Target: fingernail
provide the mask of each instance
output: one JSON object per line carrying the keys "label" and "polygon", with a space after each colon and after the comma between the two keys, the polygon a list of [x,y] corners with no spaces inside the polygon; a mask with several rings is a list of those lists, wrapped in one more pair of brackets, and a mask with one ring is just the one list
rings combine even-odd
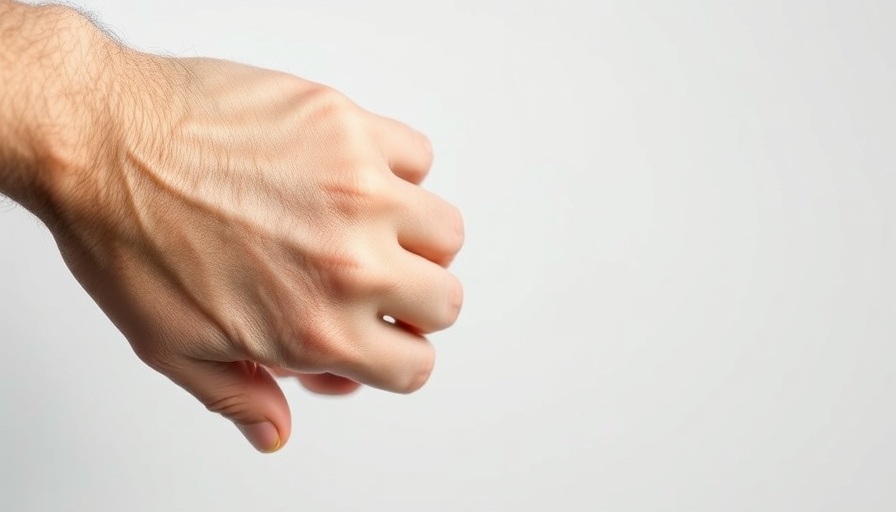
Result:
{"label": "fingernail", "polygon": [[258,423],[244,425],[240,424],[236,424],[237,427],[258,452],[266,453],[272,453],[278,450],[281,446],[279,434],[275,426],[269,422],[262,422]]}

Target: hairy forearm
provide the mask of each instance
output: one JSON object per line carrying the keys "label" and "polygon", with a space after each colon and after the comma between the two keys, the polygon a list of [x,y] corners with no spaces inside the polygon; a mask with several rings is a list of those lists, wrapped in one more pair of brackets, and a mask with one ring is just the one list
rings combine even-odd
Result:
{"label": "hairy forearm", "polygon": [[90,22],[71,9],[58,6],[32,6],[5,0],[0,0],[0,191],[41,216],[49,209],[54,187],[72,170],[87,164],[90,152],[85,150],[95,136],[104,109],[102,88],[106,82],[102,72],[103,53],[112,46]]}

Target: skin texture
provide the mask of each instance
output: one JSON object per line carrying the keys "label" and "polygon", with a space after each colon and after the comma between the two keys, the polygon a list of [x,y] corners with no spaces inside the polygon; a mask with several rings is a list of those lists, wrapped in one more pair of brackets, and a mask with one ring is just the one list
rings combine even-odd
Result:
{"label": "skin texture", "polygon": [[122,48],[73,11],[59,7],[36,8],[0,1],[0,127],[0,190],[33,211],[48,225],[72,274],[121,331],[141,359],[198,398],[207,408],[232,420],[259,451],[273,451],[285,445],[291,430],[289,407],[273,375],[296,375],[308,390],[327,395],[351,393],[361,384],[399,393],[415,392],[428,380],[434,364],[434,349],[425,336],[451,326],[460,312],[463,292],[459,280],[446,270],[463,243],[463,224],[458,209],[419,186],[433,163],[428,139],[404,124],[365,111],[333,89],[286,74],[218,60],[161,58]]}

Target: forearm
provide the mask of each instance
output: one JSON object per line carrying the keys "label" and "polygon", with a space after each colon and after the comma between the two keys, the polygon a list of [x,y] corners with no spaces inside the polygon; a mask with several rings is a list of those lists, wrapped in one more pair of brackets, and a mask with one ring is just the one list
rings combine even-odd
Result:
{"label": "forearm", "polygon": [[88,164],[89,152],[84,149],[90,145],[103,111],[101,59],[99,54],[111,45],[89,21],[70,9],[57,6],[32,6],[6,0],[0,0],[0,191],[40,215],[52,207],[49,203],[59,182],[65,181],[65,175]]}

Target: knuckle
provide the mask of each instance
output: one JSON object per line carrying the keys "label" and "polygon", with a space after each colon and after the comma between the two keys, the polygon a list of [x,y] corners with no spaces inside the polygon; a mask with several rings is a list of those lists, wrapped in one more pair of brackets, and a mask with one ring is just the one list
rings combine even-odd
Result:
{"label": "knuckle", "polygon": [[340,108],[346,106],[350,103],[347,97],[333,87],[321,84],[314,84],[306,94],[306,100],[309,105],[324,109],[335,108]]}
{"label": "knuckle", "polygon": [[346,250],[330,250],[321,255],[318,262],[324,276],[324,287],[327,294],[338,300],[342,301],[364,297],[390,290],[394,285],[388,276],[377,270],[377,266],[372,263],[372,259],[363,251],[348,249]]}
{"label": "knuckle", "polygon": [[451,275],[447,285],[446,295],[439,314],[439,325],[440,329],[446,329],[454,325],[459,317],[462,307],[464,294],[462,285],[457,277]]}
{"label": "knuckle", "polygon": [[373,266],[369,266],[367,269],[356,274],[354,281],[356,293],[366,297],[378,297],[389,296],[397,292],[400,285],[397,283],[395,278],[388,273],[379,270]]}
{"label": "knuckle", "polygon": [[398,386],[395,391],[402,394],[409,394],[417,391],[423,387],[428,381],[433,371],[435,363],[435,351],[429,350],[421,365],[421,368]]}
{"label": "knuckle", "polygon": [[323,315],[318,315],[315,320],[302,327],[300,337],[300,349],[295,362],[299,370],[306,369],[328,367],[329,361],[338,350],[343,338],[332,321],[327,321]]}
{"label": "knuckle", "polygon": [[344,217],[360,220],[364,220],[378,213],[393,209],[397,202],[390,190],[381,172],[360,168],[345,172],[335,173],[332,178],[323,184],[322,188],[330,206]]}
{"label": "knuckle", "polygon": [[450,298],[448,306],[448,310],[449,326],[453,325],[458,319],[463,306],[464,298],[464,290],[460,280],[452,276],[453,277],[450,289]]}
{"label": "knuckle", "polygon": [[248,360],[261,362],[268,364],[278,361],[278,352],[276,344],[269,343],[270,337],[246,311],[231,311],[227,319],[222,319],[219,324],[223,331],[220,336],[208,336],[209,347],[216,347],[222,357],[226,357],[230,354],[238,354]]}
{"label": "knuckle", "polygon": [[171,366],[171,362],[165,354],[154,345],[150,344],[132,344],[132,348],[135,354],[144,364],[157,371],[163,373]]}
{"label": "knuckle", "polygon": [[206,408],[210,411],[221,415],[233,421],[240,422],[249,418],[251,400],[247,389],[241,387],[229,390],[227,394],[222,397],[211,401],[205,404]]}
{"label": "knuckle", "polygon": [[419,134],[419,143],[422,153],[426,158],[430,165],[434,158],[434,152],[432,143],[429,137],[422,133],[418,132]]}
{"label": "knuckle", "polygon": [[449,231],[451,238],[451,248],[453,253],[455,254],[461,250],[465,242],[465,229],[463,217],[461,212],[456,206],[451,206],[448,222]]}
{"label": "knuckle", "polygon": [[308,124],[324,131],[329,144],[352,141],[351,135],[360,128],[360,118],[357,107],[344,95],[331,87],[320,85],[307,92],[305,98],[305,104],[308,109]]}
{"label": "knuckle", "polygon": [[355,332],[342,316],[334,313],[318,315],[308,326],[304,327],[298,347],[291,363],[295,365],[293,369],[300,371],[331,371],[360,364],[361,358],[360,349]]}
{"label": "knuckle", "polygon": [[336,327],[333,325],[318,332],[317,336],[306,340],[307,349],[317,368],[330,371],[342,368],[351,368],[357,366],[361,360],[361,355],[354,337],[349,329]]}
{"label": "knuckle", "polygon": [[367,281],[366,272],[362,264],[354,260],[336,261],[332,259],[328,264],[332,268],[329,280],[330,284],[329,288],[337,299],[343,300],[357,297],[361,295]]}

